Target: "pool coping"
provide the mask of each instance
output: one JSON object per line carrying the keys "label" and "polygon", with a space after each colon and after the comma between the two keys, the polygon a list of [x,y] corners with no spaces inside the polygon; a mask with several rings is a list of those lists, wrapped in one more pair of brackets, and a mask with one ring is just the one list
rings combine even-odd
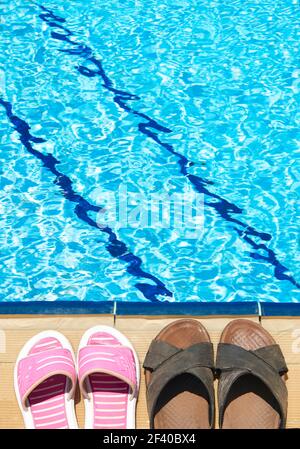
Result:
{"label": "pool coping", "polygon": [[300,316],[300,303],[265,303],[256,301],[238,302],[189,302],[181,303],[169,302],[151,303],[146,302],[92,301],[30,301],[26,302],[4,302],[0,303],[0,315],[79,315],[102,314],[110,314],[122,316],[128,315],[137,316],[181,315],[200,316],[241,316],[245,315],[260,316]]}

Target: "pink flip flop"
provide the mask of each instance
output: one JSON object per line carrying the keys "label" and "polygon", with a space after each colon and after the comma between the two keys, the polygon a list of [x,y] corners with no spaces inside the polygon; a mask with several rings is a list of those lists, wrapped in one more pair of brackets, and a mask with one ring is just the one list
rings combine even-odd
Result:
{"label": "pink flip flop", "polygon": [[78,428],[74,406],[74,396],[76,384],[76,374],[74,356],[72,348],[68,340],[61,333],[54,331],[45,331],[36,335],[26,343],[20,352],[15,365],[14,374],[14,386],[19,406],[22,413],[26,428],[33,429],[51,429]]}
{"label": "pink flip flop", "polygon": [[136,404],[139,386],[140,371],[138,357],[132,345],[124,335],[114,328],[107,326],[96,326],[86,331],[81,340],[78,352],[78,376],[80,389],[84,398],[85,410],[85,428],[112,429],[134,429]]}

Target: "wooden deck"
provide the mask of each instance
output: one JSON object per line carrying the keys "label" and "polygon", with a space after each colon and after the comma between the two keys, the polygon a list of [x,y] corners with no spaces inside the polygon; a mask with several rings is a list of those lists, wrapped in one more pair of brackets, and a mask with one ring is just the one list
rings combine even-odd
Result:
{"label": "wooden deck", "polygon": [[[13,371],[15,361],[20,349],[27,340],[40,331],[52,329],[62,332],[70,341],[75,351],[83,332],[90,327],[101,324],[114,326],[122,332],[131,340],[137,351],[142,364],[149,345],[153,337],[167,324],[183,317],[169,316],[139,316],[89,315],[44,316],[40,315],[0,315],[0,428],[23,428],[23,420],[16,401],[13,385]],[[289,396],[288,427],[300,427],[300,318],[262,318],[262,324],[273,336],[284,352],[289,369],[288,382]],[[238,317],[217,317],[192,317],[201,321],[206,327],[211,337],[212,342],[216,345],[223,329],[228,322]],[[137,428],[148,428],[148,419],[146,405],[144,377],[142,372],[140,392],[137,411]],[[79,426],[83,428],[84,416],[83,404],[78,391],[77,393],[76,410]],[[258,317],[246,317],[254,320],[258,322]]]}

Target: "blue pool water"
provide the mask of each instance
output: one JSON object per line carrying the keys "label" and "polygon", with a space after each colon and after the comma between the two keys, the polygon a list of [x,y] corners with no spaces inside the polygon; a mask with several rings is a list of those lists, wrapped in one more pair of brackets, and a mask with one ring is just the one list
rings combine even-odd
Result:
{"label": "blue pool water", "polygon": [[[298,0],[253,1],[133,0],[44,2],[40,4],[24,0],[1,1],[0,76],[0,178],[1,192],[0,251],[1,301],[65,300],[176,301],[252,301],[299,302],[300,273],[299,256],[299,169],[300,79],[299,56],[300,17]],[[109,219],[100,227],[97,217],[103,212],[104,192],[117,192],[121,185],[147,198],[158,193],[179,194],[189,189],[203,199],[203,229],[197,238],[188,236],[183,228],[152,226],[124,227]]]}

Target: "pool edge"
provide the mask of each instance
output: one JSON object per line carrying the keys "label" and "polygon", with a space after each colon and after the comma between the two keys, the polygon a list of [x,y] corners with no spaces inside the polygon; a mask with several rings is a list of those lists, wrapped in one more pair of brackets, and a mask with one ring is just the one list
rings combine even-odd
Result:
{"label": "pool edge", "polygon": [[264,303],[255,301],[239,302],[195,302],[175,303],[163,302],[159,303],[137,302],[103,301],[57,301],[53,302],[43,301],[29,301],[27,302],[4,302],[0,303],[0,315],[70,315],[109,314],[118,316],[130,315],[134,316],[149,315],[149,316],[160,315],[221,316],[220,315],[242,316],[244,315],[263,316],[300,316],[300,303]]}

